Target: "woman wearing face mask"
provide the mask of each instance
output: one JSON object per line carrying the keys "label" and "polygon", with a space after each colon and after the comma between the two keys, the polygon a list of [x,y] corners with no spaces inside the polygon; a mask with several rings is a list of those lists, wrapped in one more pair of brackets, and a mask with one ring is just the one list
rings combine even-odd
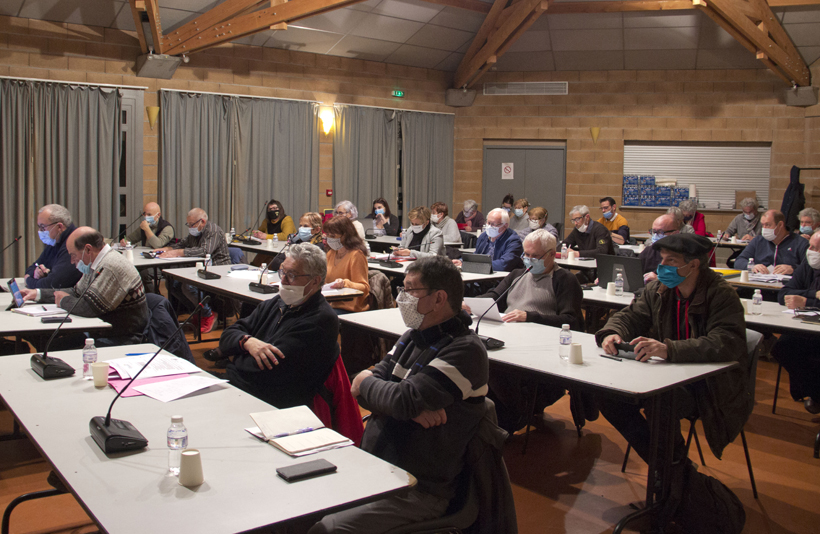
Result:
{"label": "woman wearing face mask", "polygon": [[678,207],[679,207],[683,214],[685,224],[692,226],[695,234],[708,237],[712,237],[711,233],[707,232],[703,214],[697,211],[697,202],[693,200],[687,200],[680,203]]}
{"label": "woman wearing face mask", "polygon": [[440,202],[435,202],[430,209],[431,214],[430,219],[431,223],[442,232],[445,244],[450,243],[456,243],[461,242],[461,236],[456,222],[448,216],[449,212],[447,204]]}
{"label": "woman wearing face mask", "polygon": [[398,236],[400,231],[400,226],[398,218],[392,214],[388,202],[383,198],[377,198],[373,203],[373,211],[365,218],[373,221],[372,226],[374,230],[384,232],[379,235],[385,235]]}
{"label": "woman wearing face mask", "polygon": [[419,258],[429,256],[444,255],[445,251],[443,237],[441,231],[430,223],[430,212],[426,207],[423,206],[412,209],[408,215],[411,226],[402,238],[401,247],[392,253],[396,256],[405,256],[415,258]]}
{"label": "woman wearing face mask", "polygon": [[513,211],[509,213],[510,217],[510,229],[518,233],[523,238],[521,232],[529,229],[529,219],[528,212],[530,206],[526,198],[515,200],[513,207]]}
{"label": "woman wearing face mask", "polygon": [[361,239],[365,239],[365,232],[362,223],[358,221],[358,211],[355,205],[349,201],[345,200],[340,202],[336,205],[334,215],[337,216],[344,216],[349,219],[350,219]]}
{"label": "woman wearing face mask", "polygon": [[330,249],[327,253],[327,270],[326,283],[330,285],[332,289],[350,288],[362,291],[363,295],[351,300],[330,303],[337,314],[341,314],[365,311],[369,308],[368,299],[370,288],[368,277],[367,250],[364,241],[358,234],[350,219],[344,216],[335,216],[324,224],[324,232],[327,237],[327,244]]}
{"label": "woman wearing face mask", "polygon": [[279,241],[284,241],[292,234],[297,232],[292,218],[286,214],[284,209],[279,201],[275,200],[271,200],[268,204],[266,212],[266,218],[261,224],[257,231],[254,232],[253,236],[264,240],[269,239],[273,239],[275,234]]}
{"label": "woman wearing face mask", "polygon": [[485,216],[478,210],[476,201],[468,198],[463,205],[463,211],[458,214],[455,219],[459,229],[468,232],[479,230],[486,224]]}
{"label": "woman wearing face mask", "polygon": [[543,229],[549,232],[557,239],[559,238],[557,229],[554,226],[547,222],[548,218],[548,210],[542,207],[537,207],[528,211],[528,225],[526,229],[518,232],[519,236],[523,239],[532,232],[538,229]]}
{"label": "woman wearing face mask", "polygon": [[323,239],[322,234],[322,218],[319,213],[311,212],[307,212],[300,217],[299,226],[295,240],[300,242],[313,244],[321,247]]}

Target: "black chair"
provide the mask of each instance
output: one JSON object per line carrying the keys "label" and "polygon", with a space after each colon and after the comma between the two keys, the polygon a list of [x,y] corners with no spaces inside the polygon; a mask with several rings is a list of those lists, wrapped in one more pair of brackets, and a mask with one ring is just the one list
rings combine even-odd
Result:
{"label": "black chair", "polygon": [[173,309],[169,300],[160,295],[149,293],[146,297],[149,310],[149,321],[143,333],[143,342],[161,346],[173,335],[174,338],[165,350],[194,364],[194,358],[187,341],[182,331],[177,331],[178,324],[173,313]]}
{"label": "black chair", "polygon": [[452,499],[444,516],[434,519],[391,529],[385,534],[439,534],[444,533],[459,534],[474,524],[478,516],[479,507],[475,481],[471,475],[465,483],[459,487],[456,497]]}
{"label": "black chair", "polygon": [[53,489],[46,490],[24,494],[12,500],[6,508],[3,515],[2,522],[2,526],[0,529],[0,534],[9,534],[10,522],[11,513],[18,505],[28,501],[68,493],[68,491],[64,484],[52,470],[47,477],[47,482],[51,485]]}
{"label": "black chair", "polygon": [[460,231],[461,238],[463,243],[463,248],[475,248],[477,240],[477,236],[472,233],[469,233],[464,231]]}

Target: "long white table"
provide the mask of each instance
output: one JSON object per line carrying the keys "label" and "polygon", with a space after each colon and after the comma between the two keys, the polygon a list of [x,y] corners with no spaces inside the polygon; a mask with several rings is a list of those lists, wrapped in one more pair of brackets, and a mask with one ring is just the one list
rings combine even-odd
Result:
{"label": "long white table", "polygon": [[[254,424],[249,413],[271,410],[271,406],[231,386],[165,403],[144,396],[121,398],[114,406],[113,417],[131,422],[150,441],[147,450],[106,457],[89,435],[89,419],[105,414],[115,394],[112,388],[98,389],[78,376],[44,382],[30,368],[28,355],[0,357],[0,396],[84,509],[103,531],[116,533],[183,532],[234,533],[268,526],[305,516],[345,508],[403,491],[415,481],[404,471],[353,446],[294,459],[243,431]],[[177,478],[167,475],[166,433],[172,415],[181,414],[189,433],[189,446],[201,451],[205,483],[197,488],[189,489],[178,485]],[[277,468],[324,457],[339,468],[337,473],[289,484],[275,474]],[[153,352],[158,348],[150,344],[98,350],[100,360],[118,358],[126,352]],[[76,368],[81,367],[81,350],[53,354]]]}
{"label": "long white table", "polygon": [[[466,283],[471,282],[476,282],[490,280],[500,280],[506,277],[510,272],[499,271],[489,274],[470,273],[461,271],[462,280]],[[381,265],[376,261],[372,259],[368,261],[368,268],[371,269],[379,270],[389,275],[402,276],[406,273],[407,266],[411,264],[413,260],[401,261],[400,266],[395,268]]]}
{"label": "long white table", "polygon": [[572,270],[577,270],[586,271],[593,270],[597,269],[597,260],[593,258],[586,260],[576,260],[560,259],[556,258],[555,263],[565,268]]}
{"label": "long white table", "polygon": [[273,255],[281,251],[286,245],[285,239],[280,241],[272,241],[269,245],[267,241],[263,241],[257,245],[248,245],[248,244],[236,241],[227,243],[229,247],[235,247],[247,252],[250,252]]}
{"label": "long white table", "polygon": [[[159,281],[159,271],[164,268],[169,267],[180,267],[186,265],[191,265],[201,261],[205,261],[205,257],[145,258],[142,252],[151,252],[155,249],[148,247],[139,246],[133,248],[134,257],[133,264],[138,271],[151,269],[152,273],[152,277],[154,282],[154,289],[155,293],[160,294]],[[116,250],[121,253],[126,252],[117,248]]]}

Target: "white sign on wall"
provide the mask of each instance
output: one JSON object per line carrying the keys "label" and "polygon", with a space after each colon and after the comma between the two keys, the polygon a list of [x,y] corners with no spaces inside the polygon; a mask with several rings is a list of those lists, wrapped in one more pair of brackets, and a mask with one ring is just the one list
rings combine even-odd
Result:
{"label": "white sign on wall", "polygon": [[502,180],[514,180],[514,163],[502,163],[502,177],[501,175]]}

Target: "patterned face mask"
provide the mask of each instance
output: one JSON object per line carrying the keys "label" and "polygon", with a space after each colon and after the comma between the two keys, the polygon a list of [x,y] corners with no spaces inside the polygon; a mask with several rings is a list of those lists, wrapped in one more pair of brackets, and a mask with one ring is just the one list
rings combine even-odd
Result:
{"label": "patterned face mask", "polygon": [[418,303],[420,299],[411,295],[402,289],[396,301],[401,313],[403,321],[408,328],[416,330],[420,327],[424,319],[424,314],[421,314],[417,309]]}

